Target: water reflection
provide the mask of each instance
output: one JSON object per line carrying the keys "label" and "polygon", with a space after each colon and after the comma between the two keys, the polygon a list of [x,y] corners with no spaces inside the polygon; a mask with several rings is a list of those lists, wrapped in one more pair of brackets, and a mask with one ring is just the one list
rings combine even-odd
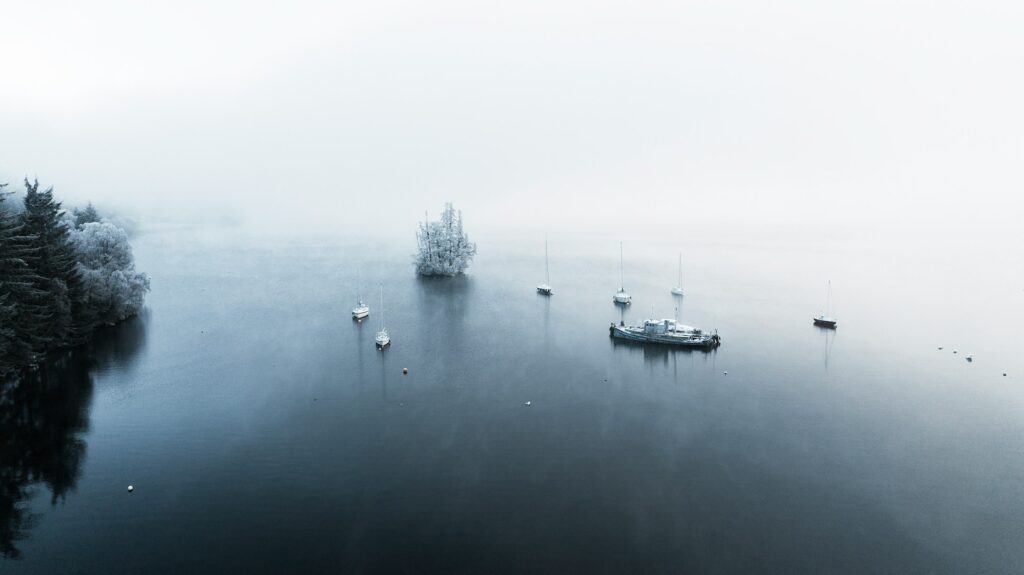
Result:
{"label": "water reflection", "polygon": [[608,337],[616,353],[625,353],[629,355],[641,355],[645,363],[651,365],[660,364],[667,367],[671,358],[674,362],[679,355],[690,357],[698,357],[693,354],[706,358],[715,355],[717,348],[699,348],[677,347],[624,340]]}
{"label": "water reflection", "polygon": [[829,367],[829,361],[833,345],[834,345],[837,330],[834,328],[819,326],[814,326],[821,332],[823,332],[824,344],[824,363],[825,371],[827,374]]}
{"label": "water reflection", "polygon": [[461,319],[467,315],[469,305],[472,300],[470,296],[474,289],[473,278],[463,275],[452,277],[418,277],[417,281],[420,304],[418,308],[421,313],[437,317],[446,317],[450,319]]}
{"label": "water reflection", "polygon": [[0,556],[10,559],[22,557],[17,542],[26,538],[39,517],[27,509],[36,486],[41,484],[49,490],[52,506],[64,500],[75,488],[86,453],[86,444],[82,436],[89,428],[89,409],[93,392],[92,371],[125,364],[144,347],[146,317],[134,319],[100,333],[92,344],[44,363],[40,368],[17,379],[0,382]]}
{"label": "water reflection", "polygon": [[[418,302],[416,307],[419,317],[417,324],[419,330],[418,339],[422,342],[428,342],[428,349],[433,348],[434,357],[439,358],[442,353],[463,354],[474,344],[464,338],[466,319],[470,317],[473,299],[472,295],[475,287],[472,278],[464,276],[438,278],[432,277],[418,277],[416,290]],[[437,366],[439,370],[433,372],[450,374],[450,366],[446,362]]]}

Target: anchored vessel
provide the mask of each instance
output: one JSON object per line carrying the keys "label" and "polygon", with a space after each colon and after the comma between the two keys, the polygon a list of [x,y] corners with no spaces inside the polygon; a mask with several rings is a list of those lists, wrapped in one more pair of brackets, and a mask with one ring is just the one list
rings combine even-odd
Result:
{"label": "anchored vessel", "polygon": [[623,324],[617,325],[612,323],[609,329],[611,337],[640,342],[661,344],[686,347],[713,348],[720,346],[720,338],[716,331],[712,333],[708,333],[698,328],[679,324],[674,319],[647,319],[642,326],[627,326]]}
{"label": "anchored vessel", "polygon": [[684,293],[682,286],[682,277],[681,256],[681,252],[679,255],[679,267],[678,278],[676,286],[672,288],[671,293],[674,295],[682,296]]}
{"label": "anchored vessel", "polygon": [[361,298],[359,298],[356,306],[352,310],[352,314],[353,318],[359,320],[368,317],[370,310],[369,306],[365,304]]}
{"label": "anchored vessel", "polygon": [[541,294],[549,296],[553,294],[553,290],[550,284],[548,257],[548,244],[547,237],[545,237],[545,282],[537,286],[536,291]]}
{"label": "anchored vessel", "polygon": [[375,342],[377,347],[382,350],[390,345],[391,342],[389,333],[385,326],[384,319],[383,290],[381,286],[381,298],[380,314],[381,318],[380,329],[376,335]]}
{"label": "anchored vessel", "polygon": [[620,241],[620,288],[613,296],[613,303],[621,305],[627,305],[631,304],[631,295],[626,292],[624,288],[623,256],[622,244]]}
{"label": "anchored vessel", "polygon": [[352,310],[353,319],[359,320],[368,317],[370,310],[369,306],[365,304],[362,298],[360,288],[360,283],[357,278],[357,305]]}
{"label": "anchored vessel", "polygon": [[829,281],[827,285],[827,290],[825,312],[813,319],[814,326],[815,325],[828,328],[837,328],[837,320],[830,315],[831,282]]}

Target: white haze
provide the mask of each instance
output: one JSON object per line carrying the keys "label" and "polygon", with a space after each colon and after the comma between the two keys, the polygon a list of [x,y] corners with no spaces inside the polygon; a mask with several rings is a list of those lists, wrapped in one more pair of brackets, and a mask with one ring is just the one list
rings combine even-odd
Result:
{"label": "white haze", "polygon": [[597,2],[593,1],[443,2],[12,2],[3,2],[0,41],[0,182],[36,176],[70,204],[92,201],[146,221],[241,222],[278,229],[340,228],[412,236],[415,221],[451,200],[466,213],[467,229],[645,226],[692,222],[868,222],[883,226],[1014,225],[1020,214],[1022,181],[1024,5],[1017,2]]}

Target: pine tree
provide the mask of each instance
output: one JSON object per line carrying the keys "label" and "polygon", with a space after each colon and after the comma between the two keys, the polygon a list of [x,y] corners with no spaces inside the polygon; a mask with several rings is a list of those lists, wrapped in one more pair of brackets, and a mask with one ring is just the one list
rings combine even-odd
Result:
{"label": "pine tree", "polygon": [[68,229],[62,217],[61,204],[53,199],[52,187],[40,192],[38,181],[30,182],[26,178],[25,212],[21,215],[25,230],[31,236],[34,247],[38,248],[38,258],[34,267],[39,279],[36,286],[38,290],[45,292],[43,321],[36,327],[38,337],[45,342],[43,351],[50,351],[82,340],[91,330],[93,326],[81,316],[82,302],[79,277],[74,252],[68,241]]}
{"label": "pine tree", "polygon": [[101,221],[99,214],[90,201],[84,209],[75,208],[73,212],[75,228],[81,228],[84,224],[91,223],[97,223]]}
{"label": "pine tree", "polygon": [[46,343],[38,332],[38,326],[49,319],[44,305],[46,293],[38,288],[44,281],[33,269],[39,257],[39,249],[34,244],[34,238],[26,233],[24,227],[5,205],[7,193],[2,192],[3,184],[0,188],[0,378],[5,378],[35,361],[37,354],[45,349]]}

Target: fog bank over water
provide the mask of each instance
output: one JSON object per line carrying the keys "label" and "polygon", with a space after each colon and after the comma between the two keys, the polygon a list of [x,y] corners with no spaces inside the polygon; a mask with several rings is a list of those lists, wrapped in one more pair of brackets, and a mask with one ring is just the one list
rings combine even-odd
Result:
{"label": "fog bank over water", "polygon": [[72,2],[23,3],[5,8],[7,30],[0,40],[0,69],[10,88],[0,93],[0,181],[37,176],[71,205],[89,200],[148,222],[245,223],[266,228],[408,235],[426,208],[434,215],[448,199],[466,212],[469,230],[641,229],[671,223],[801,225],[823,219],[861,230],[891,226],[988,231],[1014,222],[1021,211],[1024,80],[1013,71],[1024,48],[1024,9],[1017,3],[888,2],[884,3],[745,2],[701,3],[522,2],[498,7],[469,2],[344,4],[306,1],[277,6],[235,2],[188,2],[144,7],[124,1],[85,6]]}

